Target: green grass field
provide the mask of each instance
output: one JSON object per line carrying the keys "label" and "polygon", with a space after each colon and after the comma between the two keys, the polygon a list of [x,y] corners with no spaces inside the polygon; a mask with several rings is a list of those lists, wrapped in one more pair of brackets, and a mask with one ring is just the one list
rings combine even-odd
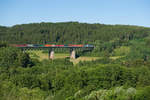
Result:
{"label": "green grass field", "polygon": [[[30,55],[31,58],[36,58],[40,60],[41,61],[45,59],[48,59],[48,53],[44,53],[41,51],[27,51]],[[101,58],[99,57],[79,57],[76,59],[70,59],[70,61],[74,63],[75,64],[76,64],[81,61],[90,61],[95,60]],[[71,55],[68,53],[56,53],[53,55],[55,55],[54,59],[63,58],[69,57]]]}
{"label": "green grass field", "polygon": [[81,61],[91,61],[96,60],[101,58],[99,57],[79,57],[76,59],[71,59],[70,61],[74,63],[72,64],[76,64]]}
{"label": "green grass field", "polygon": [[[41,61],[45,59],[50,59],[48,57],[48,53],[44,53],[41,51],[27,51],[30,55],[31,58],[36,58]],[[70,59],[70,61],[74,63],[75,64],[76,64],[81,61],[91,61],[96,60],[102,58],[100,57],[92,57],[83,56],[79,57],[75,59]],[[54,59],[65,58],[70,56],[70,54],[68,53],[55,53],[54,56],[55,54]],[[114,60],[119,58],[123,56],[112,56],[114,57],[111,57],[109,58]]]}

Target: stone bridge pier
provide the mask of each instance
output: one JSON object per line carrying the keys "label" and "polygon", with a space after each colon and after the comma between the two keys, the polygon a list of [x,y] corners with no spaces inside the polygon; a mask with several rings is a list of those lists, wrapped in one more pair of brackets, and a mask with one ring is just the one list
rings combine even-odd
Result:
{"label": "stone bridge pier", "polygon": [[49,59],[52,59],[53,61],[54,57],[54,50],[52,49],[53,50],[49,50]]}
{"label": "stone bridge pier", "polygon": [[[70,52],[70,59],[76,59],[76,53],[74,48],[72,49],[71,47]],[[49,49],[48,58],[53,60],[54,58],[54,49],[51,49],[50,51]]]}
{"label": "stone bridge pier", "polygon": [[70,52],[70,59],[76,59],[76,54],[75,49],[71,49]]}

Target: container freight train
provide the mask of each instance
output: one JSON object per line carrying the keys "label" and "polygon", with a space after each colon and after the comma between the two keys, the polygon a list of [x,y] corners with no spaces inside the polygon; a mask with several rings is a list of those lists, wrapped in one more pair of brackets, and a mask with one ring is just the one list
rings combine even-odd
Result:
{"label": "container freight train", "polygon": [[80,45],[68,44],[70,45],[61,45],[47,44],[43,45],[39,44],[14,44],[10,46],[19,47],[40,47],[38,48],[43,47],[67,47],[65,48],[69,47],[67,48],[73,47],[71,48],[75,47],[73,48],[82,47],[89,48],[93,48],[94,46],[89,44],[83,45],[82,44]]}

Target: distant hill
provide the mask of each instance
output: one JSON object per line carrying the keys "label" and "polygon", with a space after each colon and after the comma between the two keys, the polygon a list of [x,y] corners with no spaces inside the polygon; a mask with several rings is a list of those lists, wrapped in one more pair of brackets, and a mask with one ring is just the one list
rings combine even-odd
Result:
{"label": "distant hill", "polygon": [[147,37],[148,36],[150,35],[150,28],[141,27],[137,26],[119,25],[112,25],[96,24],[92,24],[73,22],[64,22],[60,23],[35,23],[27,24],[17,25],[10,27],[6,27],[0,26],[0,41],[6,41],[9,43],[19,43],[17,44],[24,43],[28,43],[45,44],[49,43],[64,44],[78,44],[85,43],[83,44],[89,43],[93,43],[97,41],[106,42],[104,41],[119,40],[129,40]]}

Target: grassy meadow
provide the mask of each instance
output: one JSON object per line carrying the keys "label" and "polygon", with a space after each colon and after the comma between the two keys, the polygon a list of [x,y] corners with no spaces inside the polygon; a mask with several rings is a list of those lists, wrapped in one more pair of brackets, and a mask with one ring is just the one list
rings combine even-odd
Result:
{"label": "grassy meadow", "polygon": [[[48,53],[43,53],[43,51],[40,51],[34,50],[32,51],[27,51],[29,54],[31,58],[35,58],[41,61],[45,59],[50,59],[48,57]],[[73,64],[76,64],[81,61],[91,61],[96,60],[101,58],[99,57],[92,57],[86,56],[82,56],[80,57],[79,57],[75,59],[70,59],[71,62],[73,62]],[[68,53],[55,53],[54,55],[54,59],[58,59],[65,58],[69,57],[71,55]],[[113,57],[111,58],[115,59],[118,57]]]}

